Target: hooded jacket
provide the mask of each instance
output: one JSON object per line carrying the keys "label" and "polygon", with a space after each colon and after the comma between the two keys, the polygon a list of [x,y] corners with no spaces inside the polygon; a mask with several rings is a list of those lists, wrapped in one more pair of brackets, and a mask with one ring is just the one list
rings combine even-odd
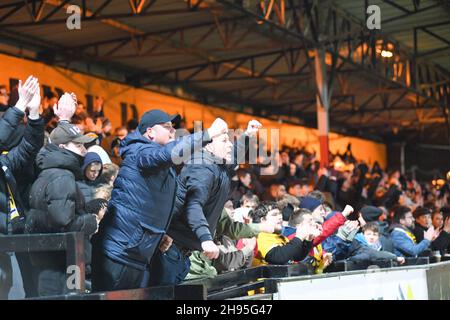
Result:
{"label": "hooded jacket", "polygon": [[82,179],[81,170],[81,165],[82,157],[68,150],[62,149],[53,144],[47,144],[39,153],[36,159],[37,166],[40,172],[30,191],[30,212],[27,221],[27,229],[31,233],[74,232],[83,232],[87,235],[93,234],[97,227],[95,216],[85,214],[84,207],[85,202],[82,194],[75,181]]}
{"label": "hooded jacket", "polygon": [[102,165],[102,160],[98,154],[94,152],[88,152],[85,157],[81,169],[83,176],[83,180],[77,182],[78,186],[83,194],[85,202],[86,203],[94,199],[94,188],[100,184],[100,178],[102,171],[103,167],[101,166],[99,174],[96,180],[92,181],[88,180],[85,175],[85,170],[90,164],[94,162],[98,162]]}
{"label": "hooded jacket", "polygon": [[[28,123],[25,127],[22,138],[17,146],[11,148],[9,152],[0,155],[0,234],[6,234],[10,231],[14,233],[21,233],[23,230],[23,226],[25,218],[25,211],[26,207],[23,203],[16,177],[20,178],[21,173],[28,167],[31,167],[36,155],[43,144],[44,134],[44,123],[42,119],[38,119],[34,120],[28,119]],[[0,137],[3,134],[10,134],[8,130],[16,128],[16,122],[20,122],[19,115],[20,110],[11,107],[6,113],[0,124]],[[8,217],[10,208],[8,187],[10,188],[20,217],[20,223],[16,225],[16,218],[11,222]]]}
{"label": "hooded jacket", "polygon": [[163,146],[149,140],[140,133],[136,131],[129,134],[121,143],[120,153],[123,159],[122,164],[115,182],[108,210],[100,225],[99,233],[94,237],[93,242],[95,254],[102,254],[117,262],[142,270],[146,269],[162,237],[167,229],[171,219],[174,206],[177,186],[175,167],[171,156],[183,156],[183,150],[198,150],[211,140],[207,132],[199,132],[169,143]]}
{"label": "hooded jacket", "polygon": [[[96,231],[97,227],[96,217],[92,214],[87,214],[84,209],[85,202],[83,196],[76,183],[81,177],[81,167],[82,157],[68,150],[62,149],[53,144],[47,144],[39,153],[36,159],[37,168],[40,172],[38,177],[32,186],[29,199],[30,209],[27,216],[27,224],[26,229],[28,233],[83,232],[86,237],[85,246],[85,255],[86,263],[90,263],[90,247],[88,237]],[[57,268],[65,266],[65,252],[44,252],[30,254],[32,265],[43,268]]]}
{"label": "hooded jacket", "polygon": [[[25,113],[17,108],[13,107],[9,107],[0,119],[0,146],[1,150],[10,150],[10,146],[12,145],[11,136],[13,132],[15,132],[19,125],[25,114]],[[30,121],[36,121],[35,119]],[[21,130],[23,129],[18,129]]]}

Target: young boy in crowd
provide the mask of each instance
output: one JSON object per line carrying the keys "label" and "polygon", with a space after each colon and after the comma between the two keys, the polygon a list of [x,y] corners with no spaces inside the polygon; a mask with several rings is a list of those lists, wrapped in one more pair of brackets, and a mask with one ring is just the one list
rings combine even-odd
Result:
{"label": "young boy in crowd", "polygon": [[356,235],[353,241],[349,251],[349,259],[353,261],[365,261],[369,262],[377,260],[386,259],[395,259],[398,263],[402,264],[406,261],[404,257],[398,257],[394,254],[388,251],[385,251],[380,240],[380,232],[378,224],[375,222],[368,222],[363,228],[363,232]]}

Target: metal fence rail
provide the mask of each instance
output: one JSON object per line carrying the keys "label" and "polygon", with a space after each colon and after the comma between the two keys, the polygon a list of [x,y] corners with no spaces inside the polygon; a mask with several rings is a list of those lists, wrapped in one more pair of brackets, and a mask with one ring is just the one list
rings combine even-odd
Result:
{"label": "metal fence rail", "polygon": [[36,234],[9,235],[0,237],[0,252],[31,253],[50,251],[66,251],[66,266],[77,266],[79,271],[79,282],[80,286],[72,289],[68,288],[69,292],[78,293],[85,293],[85,268],[84,245],[84,233],[71,232],[69,233]]}
{"label": "metal fence rail", "polygon": [[[152,287],[141,289],[125,290],[106,292],[85,293],[84,235],[80,233],[59,233],[51,234],[12,235],[0,237],[0,252],[28,253],[50,251],[65,251],[67,266],[76,265],[80,271],[80,287],[70,290],[68,294],[55,296],[32,298],[36,299],[93,300],[121,300],[126,299],[135,300],[179,300],[235,299],[248,296],[248,292],[253,291],[260,297],[269,298],[272,294],[277,293],[278,284],[280,279],[307,278],[311,280],[322,277],[343,276],[361,272],[369,267],[368,263],[354,262],[347,260],[334,262],[324,275],[313,275],[310,269],[301,264],[277,266],[269,265],[240,270],[221,274],[212,279],[192,280],[177,286],[170,286]],[[405,264],[400,266],[391,260],[381,260],[369,263],[385,270],[393,270],[420,267],[426,267],[430,280],[429,289],[431,296],[442,296],[442,292],[449,292],[441,288],[448,286],[448,272],[439,273],[435,270],[444,270],[442,266],[430,264],[436,262],[434,258],[420,257],[418,258],[407,258]]]}

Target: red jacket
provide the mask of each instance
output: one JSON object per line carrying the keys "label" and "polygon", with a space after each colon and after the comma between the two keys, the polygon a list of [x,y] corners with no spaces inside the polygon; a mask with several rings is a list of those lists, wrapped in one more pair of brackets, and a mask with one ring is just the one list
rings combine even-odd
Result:
{"label": "red jacket", "polygon": [[[309,253],[310,256],[314,256],[314,247],[320,244],[327,238],[335,233],[338,229],[341,226],[345,223],[346,219],[342,214],[343,213],[338,212],[329,219],[324,222],[322,226],[323,230],[322,233],[313,240],[313,246]],[[322,253],[326,253],[325,250],[322,250]]]}

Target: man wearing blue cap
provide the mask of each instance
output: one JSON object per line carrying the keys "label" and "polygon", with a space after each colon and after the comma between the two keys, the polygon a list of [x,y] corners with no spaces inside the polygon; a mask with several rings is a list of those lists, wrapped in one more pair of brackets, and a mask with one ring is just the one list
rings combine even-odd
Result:
{"label": "man wearing blue cap", "polygon": [[101,223],[98,234],[93,241],[94,248],[93,257],[93,289],[97,291],[130,289],[148,286],[148,266],[154,254],[158,247],[167,245],[171,240],[164,235],[171,220],[174,205],[177,186],[174,160],[182,159],[189,155],[183,154],[183,150],[199,150],[213,138],[227,131],[227,125],[222,119],[217,118],[209,129],[203,132],[198,132],[178,140],[174,140],[175,132],[172,123],[180,119],[179,115],[170,115],[160,110],[150,110],[143,115],[136,131],[129,134],[122,141],[120,147],[120,155],[123,160],[118,176],[115,182],[107,213]]}

